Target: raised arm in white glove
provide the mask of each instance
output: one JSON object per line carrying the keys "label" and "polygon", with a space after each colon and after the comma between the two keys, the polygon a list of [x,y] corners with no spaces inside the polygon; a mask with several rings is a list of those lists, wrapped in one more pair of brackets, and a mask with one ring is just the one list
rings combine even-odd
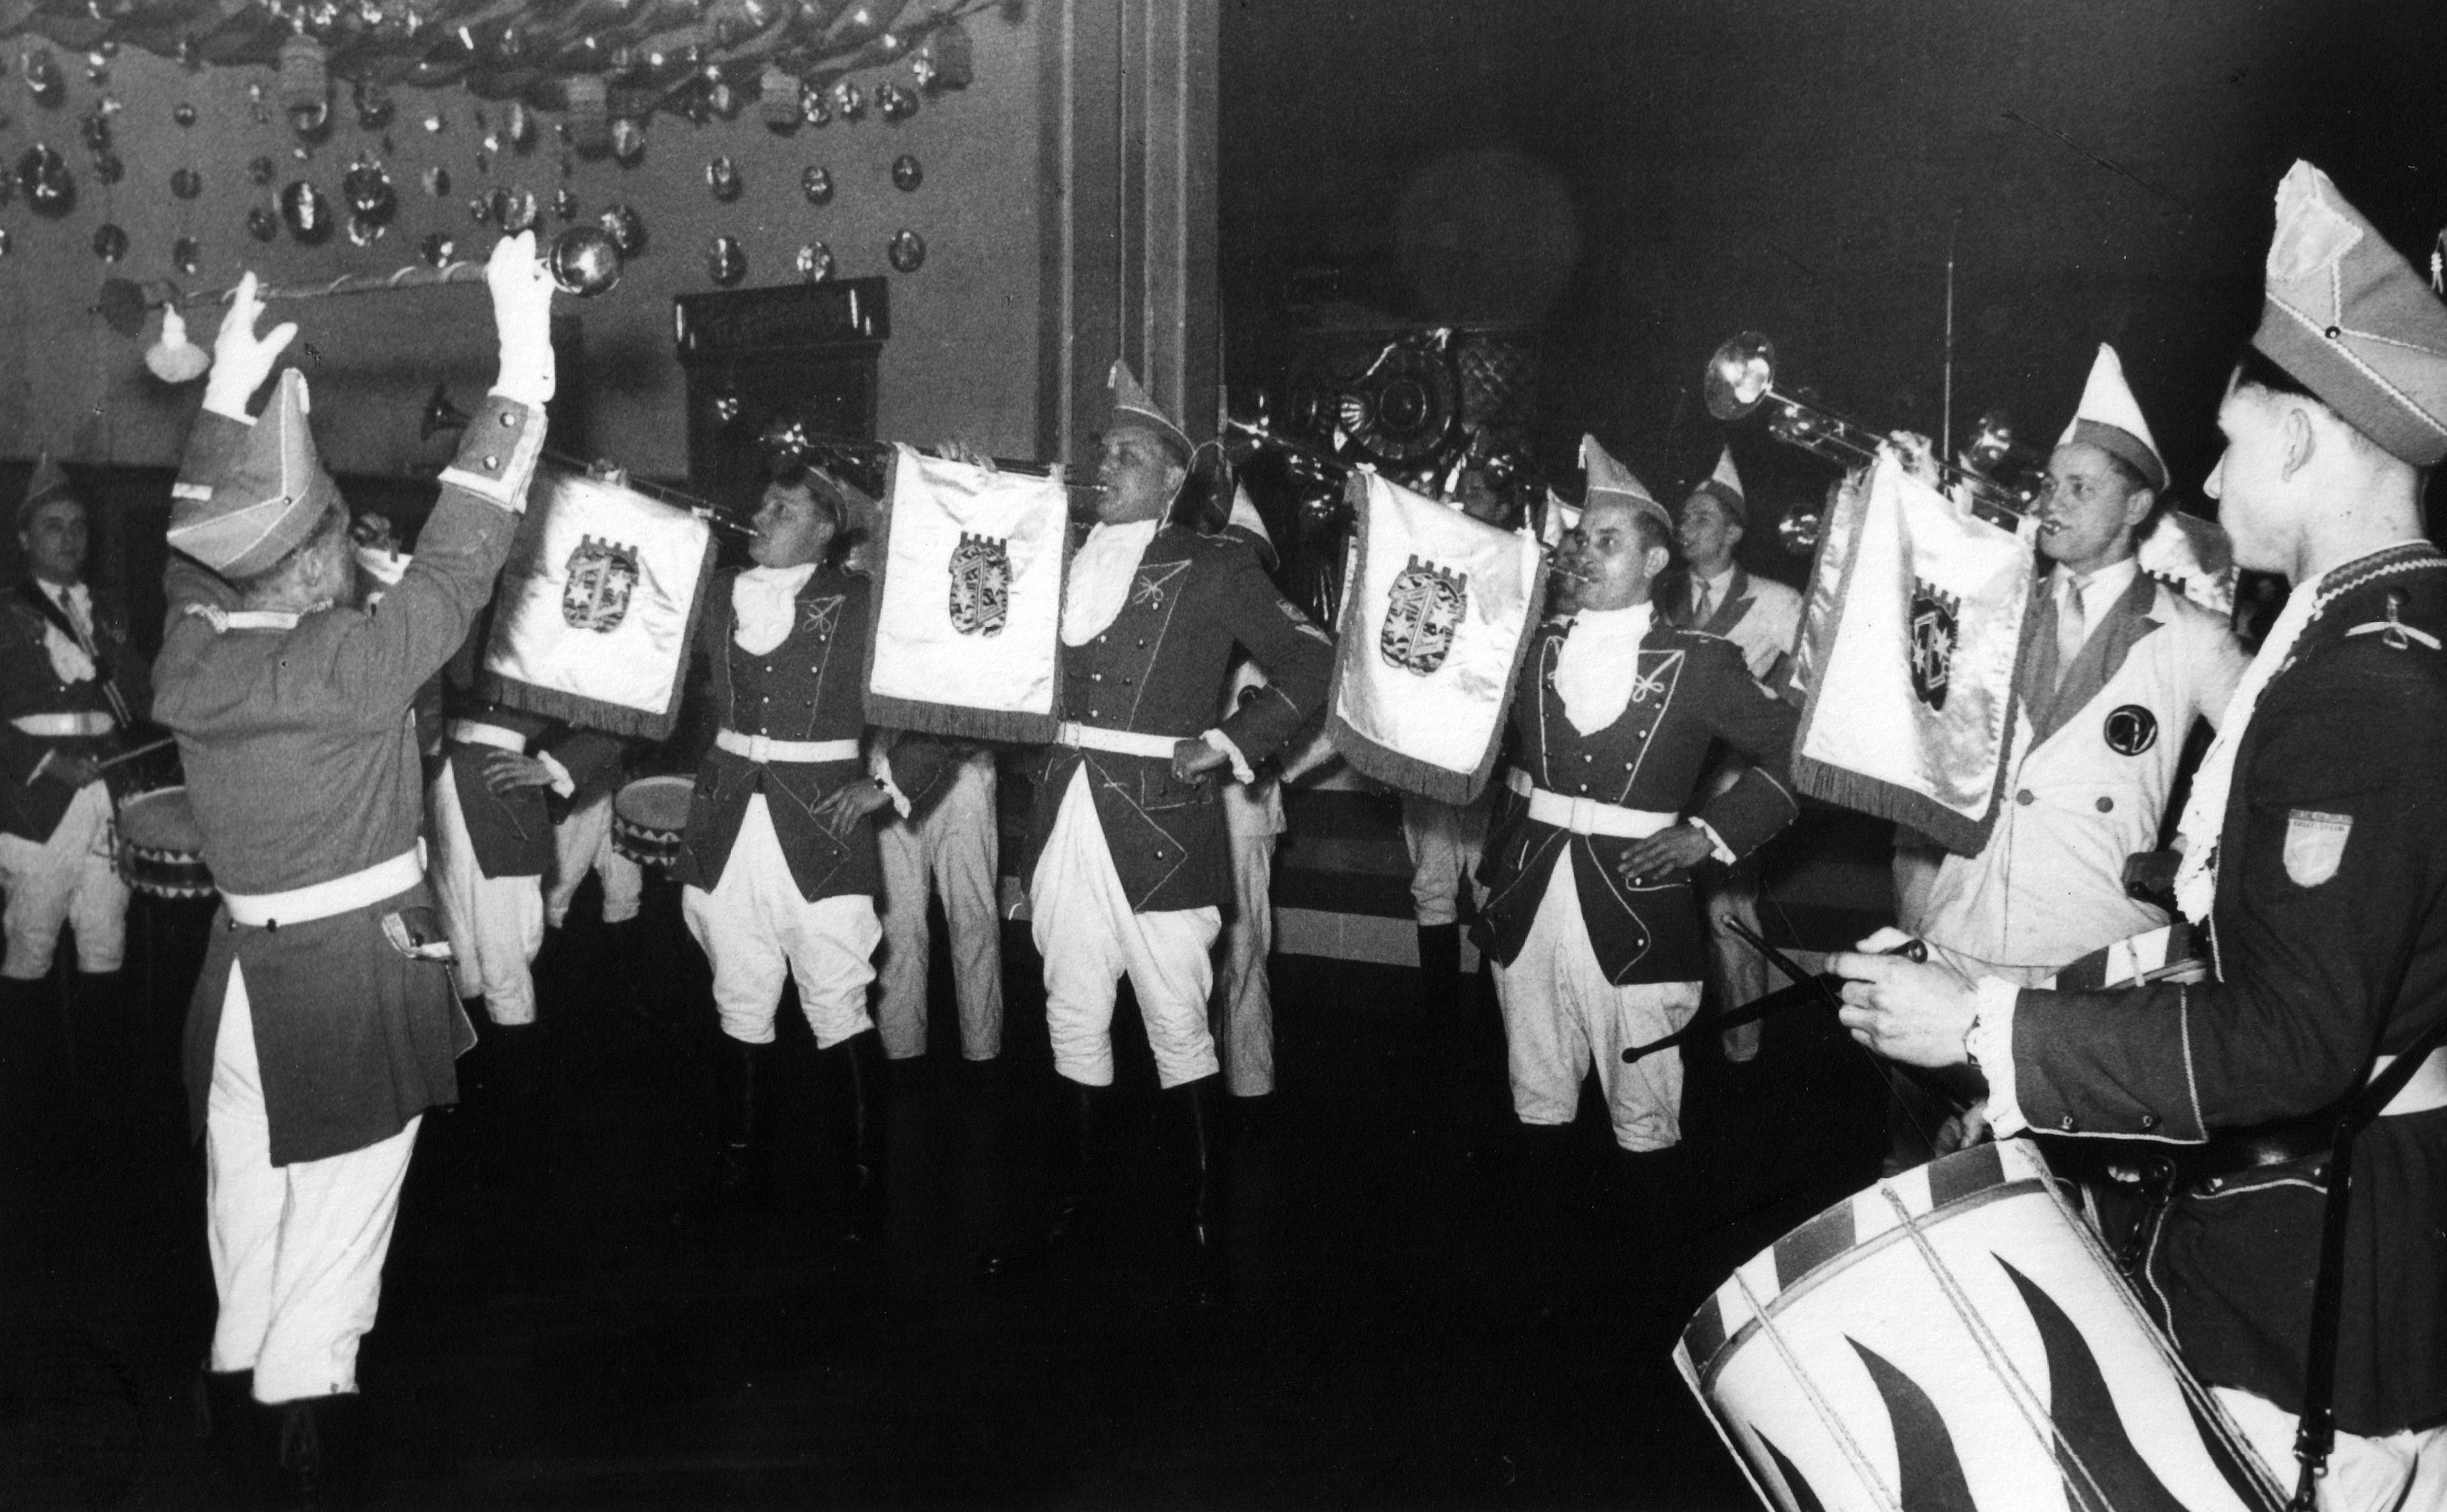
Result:
{"label": "raised arm in white glove", "polygon": [[485,280],[490,292],[500,350],[499,372],[491,392],[535,407],[545,405],[556,391],[556,364],[550,331],[550,303],[556,286],[536,253],[534,234],[530,231],[496,242],[486,265]]}
{"label": "raised arm in white glove", "polygon": [[206,411],[251,424],[249,406],[253,395],[273,373],[280,355],[298,331],[294,322],[283,323],[258,337],[256,328],[264,311],[255,273],[244,273],[233,295],[214,343],[213,363],[202,406]]}

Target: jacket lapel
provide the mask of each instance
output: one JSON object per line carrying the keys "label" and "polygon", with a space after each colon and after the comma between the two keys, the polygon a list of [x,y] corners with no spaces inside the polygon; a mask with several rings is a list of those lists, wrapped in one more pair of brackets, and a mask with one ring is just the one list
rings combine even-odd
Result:
{"label": "jacket lapel", "polygon": [[1746,571],[1736,567],[1730,577],[1723,600],[1713,607],[1707,624],[1697,627],[1705,633],[1721,636],[1728,635],[1738,624],[1750,606],[1751,596],[1751,581]]}
{"label": "jacket lapel", "polygon": [[[2159,587],[2148,574],[2136,572],[2131,584],[2112,607],[2103,622],[2091,633],[2052,696],[2034,702],[2034,745],[2044,742],[2075,716],[2115,677],[2135,645],[2162,625],[2152,613]],[[2047,662],[2054,664],[2054,594],[2048,595]]]}

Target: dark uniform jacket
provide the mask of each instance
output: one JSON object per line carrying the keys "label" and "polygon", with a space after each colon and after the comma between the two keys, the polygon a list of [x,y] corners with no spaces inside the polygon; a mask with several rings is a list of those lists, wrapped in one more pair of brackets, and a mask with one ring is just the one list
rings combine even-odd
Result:
{"label": "dark uniform jacket", "polygon": [[34,770],[51,750],[105,757],[123,748],[123,730],[103,737],[64,739],[28,734],[12,723],[21,716],[111,711],[105,679],[118,689],[132,719],[147,717],[150,689],[143,660],[130,650],[128,619],[116,598],[90,588],[96,677],[66,684],[58,677],[45,643],[54,614],[61,614],[61,633],[75,641],[64,615],[30,576],[0,592],[0,831],[41,842],[49,840],[76,790],[48,772],[35,779]]}
{"label": "dark uniform jacket", "polygon": [[[1696,812],[1737,857],[1748,855],[1798,813],[1788,772],[1798,713],[1752,679],[1735,645],[1712,635],[1655,623],[1641,643],[1639,679],[1622,715],[1607,728],[1586,736],[1573,728],[1554,684],[1555,668],[1572,622],[1541,626],[1529,649],[1512,713],[1512,762],[1547,791],[1630,808],[1680,814],[1691,803],[1718,741],[1754,765]],[[1664,877],[1633,888],[1616,869],[1635,841],[1603,835],[1584,836],[1530,819],[1525,803],[1500,803],[1482,868],[1489,893],[1473,936],[1498,961],[1510,965],[1523,950],[1558,858],[1570,846],[1582,912],[1597,961],[1616,985],[1703,980],[1707,970],[1706,942],[1689,873]]]}
{"label": "dark uniform jacket", "polygon": [[[1217,728],[1254,767],[1275,752],[1322,705],[1334,660],[1328,638],[1277,593],[1249,546],[1230,539],[1165,528],[1154,536],[1137,565],[1125,605],[1105,632],[1083,646],[1061,645],[1063,719],[1089,726],[1185,740]],[[1207,774],[1184,783],[1173,776],[1170,760],[1053,746],[1031,763],[1035,788],[1022,877],[1032,877],[1074,772],[1084,765],[1115,870],[1134,911],[1167,911],[1224,905],[1232,896],[1227,840],[1217,784]],[[1270,682],[1219,725],[1215,717],[1236,643],[1252,653]]]}
{"label": "dark uniform jacket", "polygon": [[[2362,1082],[2374,1054],[2397,1051],[2447,1011],[2447,564],[2430,545],[2398,547],[2336,570],[2317,587],[2323,605],[2263,695],[2237,749],[2210,922],[2215,981],[2097,992],[2020,992],[2013,1027],[2016,1101],[2033,1127],[2069,1134],[2198,1143],[2211,1131],[2302,1117],[2335,1105]],[[2197,1375],[2299,1410],[2324,1200],[2313,1176],[2321,1156],[2184,1189],[2149,1236],[2143,1290]],[[2336,1406],[2341,1429],[2374,1436],[2447,1420],[2447,1108],[2377,1120],[2356,1143]]]}
{"label": "dark uniform jacket", "polygon": [[[165,576],[170,617],[155,671],[157,717],[178,735],[205,860],[220,889],[243,895],[275,894],[340,879],[416,848],[423,816],[421,770],[410,703],[465,637],[509,550],[519,517],[446,476],[411,566],[373,610],[332,608],[301,616],[293,628],[218,628],[198,609],[234,609],[236,591],[204,569],[175,556]],[[427,1107],[456,1101],[454,1057],[475,1042],[444,963],[406,956],[385,938],[384,917],[432,900],[425,882],[357,911],[273,928],[243,927],[218,914],[186,1025],[185,1064],[192,1120],[201,1130],[228,973],[237,964],[245,972],[274,1164],[328,1158],[389,1139]],[[494,398],[478,416],[451,470],[494,483],[525,477],[541,436],[543,412]],[[206,412],[191,437],[181,478],[210,485],[245,436],[239,422]]]}
{"label": "dark uniform jacket", "polygon": [[[555,802],[550,788],[526,786],[497,793],[484,779],[485,756],[502,747],[448,738],[446,732],[443,747],[479,870],[487,878],[542,876],[553,867]],[[522,754],[548,753],[569,773],[579,793],[602,786],[622,760],[619,739],[604,732],[575,729],[544,716],[486,702],[466,700],[452,703],[449,715],[512,731],[526,739]]]}

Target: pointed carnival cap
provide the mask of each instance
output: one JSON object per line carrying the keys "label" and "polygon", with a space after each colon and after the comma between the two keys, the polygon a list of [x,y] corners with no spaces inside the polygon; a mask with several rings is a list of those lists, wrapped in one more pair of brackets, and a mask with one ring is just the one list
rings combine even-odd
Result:
{"label": "pointed carnival cap", "polygon": [[1593,436],[1584,434],[1580,455],[1586,481],[1584,509],[1605,499],[1631,503],[1637,510],[1651,515],[1670,533],[1673,522],[1667,511],[1628,469],[1607,453]]}
{"label": "pointed carnival cap", "polygon": [[1717,499],[1732,516],[1736,524],[1746,527],[1748,522],[1746,496],[1729,446],[1723,450],[1712,475],[1693,486],[1690,498],[1705,494]]}
{"label": "pointed carnival cap", "polygon": [[2414,466],[2428,467],[2447,456],[2447,310],[2409,264],[2342,196],[2323,171],[2299,160],[2280,183],[2276,198],[2276,227],[2267,262],[2263,317],[2251,343],[2382,448]]}
{"label": "pointed carnival cap", "polygon": [[46,450],[39,455],[28,482],[27,487],[15,513],[15,524],[22,531],[31,519],[35,510],[46,501],[58,497],[75,498],[68,478],[57,461]]}
{"label": "pointed carnival cap", "polygon": [[2164,492],[2170,475],[2144,417],[2126,381],[2119,357],[2110,345],[2099,345],[2075,416],[2058,441],[2058,445],[2078,443],[2094,445],[2135,468],[2152,489]]}
{"label": "pointed carnival cap", "polygon": [[1112,429],[1138,428],[1152,433],[1186,464],[1196,450],[1184,429],[1161,409],[1140,385],[1125,362],[1116,359],[1110,371],[1110,384],[1113,396]]}
{"label": "pointed carnival cap", "polygon": [[337,489],[318,461],[308,423],[308,387],[303,374],[294,368],[283,370],[269,405],[249,432],[225,475],[216,481],[210,500],[176,500],[167,537],[169,545],[227,577],[242,578],[269,568],[311,535],[328,508],[340,501]]}

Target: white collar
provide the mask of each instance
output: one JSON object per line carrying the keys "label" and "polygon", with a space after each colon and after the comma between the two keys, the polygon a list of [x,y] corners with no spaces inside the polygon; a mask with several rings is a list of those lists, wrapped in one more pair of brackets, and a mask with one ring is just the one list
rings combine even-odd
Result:
{"label": "white collar", "polygon": [[1622,716],[1640,675],[1640,660],[1636,649],[1655,621],[1654,604],[1645,602],[1623,609],[1608,611],[1583,611],[1574,616],[1570,633],[1565,638],[1555,663],[1553,683],[1569,723],[1583,735],[1593,735],[1612,725]]}
{"label": "white collar", "polygon": [[1089,643],[1109,629],[1125,605],[1135,571],[1158,530],[1161,520],[1151,520],[1114,524],[1097,522],[1073,556],[1067,572],[1060,637],[1064,644],[1074,647]]}
{"label": "white collar", "polygon": [[1584,609],[1577,612],[1570,621],[1575,637],[1593,637],[1608,639],[1643,638],[1654,621],[1654,601],[1644,601],[1622,609],[1600,611]]}
{"label": "white collar", "polygon": [[2096,616],[2129,589],[2138,571],[2137,557],[2128,556],[2084,576],[2075,576],[2060,564],[2052,570],[2060,592],[2063,584],[2069,582],[2080,592],[2086,614]]}

